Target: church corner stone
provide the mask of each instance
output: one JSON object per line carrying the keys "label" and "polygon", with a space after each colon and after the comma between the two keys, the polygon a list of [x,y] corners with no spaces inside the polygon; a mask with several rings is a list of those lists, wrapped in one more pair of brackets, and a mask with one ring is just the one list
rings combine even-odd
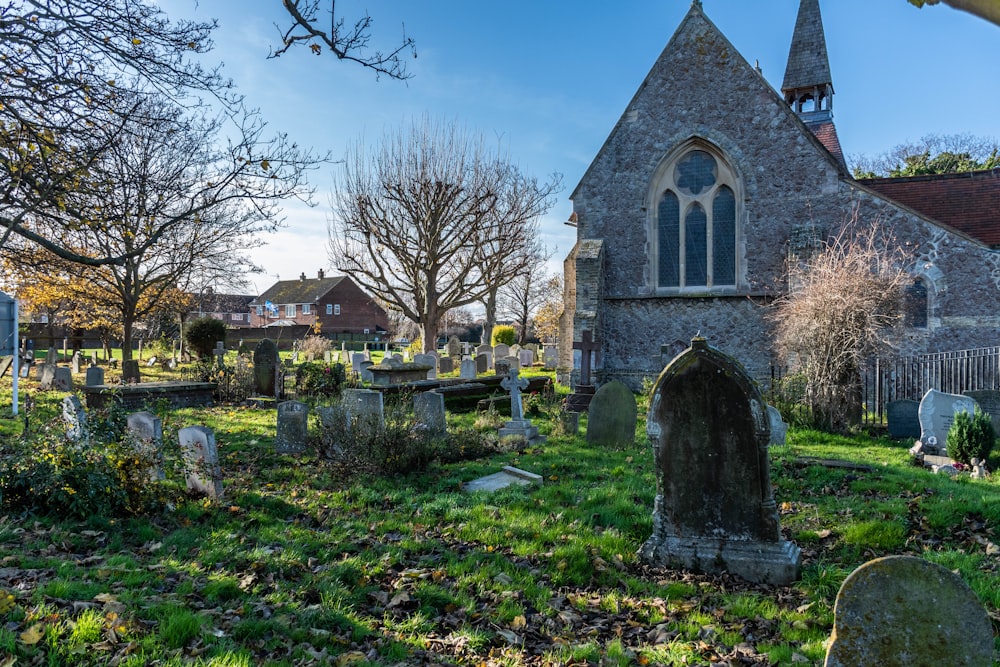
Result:
{"label": "church corner stone", "polygon": [[770,430],[767,408],[758,388],[735,359],[709,346],[705,339],[695,337],[690,348],[676,358],[661,372],[652,394],[646,427],[654,454],[657,488],[653,518],[653,533],[639,551],[641,558],[650,564],[713,573],[728,572],[753,582],[782,585],[798,580],[802,554],[797,546],[781,539],[777,508],[771,490],[768,454]]}

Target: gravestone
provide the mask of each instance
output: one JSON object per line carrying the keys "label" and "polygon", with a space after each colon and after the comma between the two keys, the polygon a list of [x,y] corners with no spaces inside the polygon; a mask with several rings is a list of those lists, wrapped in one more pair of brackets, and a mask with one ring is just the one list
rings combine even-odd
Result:
{"label": "gravestone", "polygon": [[580,350],[580,375],[573,392],[566,399],[566,405],[568,410],[579,412],[586,411],[596,389],[591,381],[592,356],[600,347],[599,343],[592,338],[592,332],[584,329],[581,333],[582,341],[572,343],[573,350]]}
{"label": "gravestone", "polygon": [[414,414],[416,422],[422,426],[430,437],[440,437],[446,434],[446,415],[443,395],[432,391],[417,393],[413,399]]}
{"label": "gravestone", "polygon": [[497,357],[494,366],[494,375],[506,378],[510,373],[511,370],[510,357]]}
{"label": "gravestone", "polygon": [[891,556],[868,561],[850,574],[841,586],[835,602],[834,627],[824,667],[991,667],[993,655],[993,633],[989,616],[979,599],[960,576],[944,567],[914,556]]}
{"label": "gravestone", "polygon": [[95,351],[91,353],[91,358],[90,362],[91,366],[97,366],[98,364],[98,356],[96,351]]}
{"label": "gravestone", "polygon": [[494,359],[500,359],[506,357],[510,355],[510,348],[507,344],[500,343],[495,346],[492,351]]}
{"label": "gravestone", "polygon": [[487,373],[490,367],[490,356],[486,353],[480,353],[475,356],[476,372],[478,374],[483,374]]}
{"label": "gravestone", "polygon": [[554,370],[558,365],[558,349],[553,346],[545,346],[542,357],[543,359],[543,366],[545,370]]}
{"label": "gravestone", "polygon": [[299,454],[305,451],[308,437],[308,422],[309,406],[299,401],[285,401],[277,405],[277,426],[275,442],[275,451],[279,454]]}
{"label": "gravestone", "polygon": [[522,438],[531,444],[545,442],[545,437],[539,435],[538,430],[524,415],[521,391],[528,387],[529,383],[528,378],[519,378],[517,369],[511,369],[508,374],[501,382],[501,387],[510,392],[511,408],[511,418],[499,431],[499,436],[503,438],[512,436]]}
{"label": "gravestone", "polygon": [[325,350],[323,353],[323,357],[324,363],[328,365],[333,362],[333,352],[330,350]]}
{"label": "gravestone", "polygon": [[889,436],[894,438],[919,439],[921,433],[918,415],[919,402],[911,399],[903,399],[888,402],[886,406],[887,425]]}
{"label": "gravestone", "polygon": [[504,466],[501,471],[477,479],[467,483],[462,484],[462,490],[468,492],[484,491],[491,492],[511,486],[541,486],[543,482],[542,476],[537,474],[522,470],[512,466]]}
{"label": "gravestone", "polygon": [[79,399],[74,395],[70,395],[63,398],[62,409],[62,417],[67,429],[66,432],[66,437],[71,440],[85,443],[88,437],[87,419],[87,415]]}
{"label": "gravestone", "polygon": [[990,416],[993,424],[995,433],[1000,434],[1000,391],[992,390],[980,390],[978,391],[965,391],[963,394],[975,400],[982,411]]}
{"label": "gravestone", "polygon": [[471,359],[462,359],[460,369],[459,377],[462,379],[475,379],[477,376],[477,365],[475,360]]}
{"label": "gravestone", "polygon": [[454,372],[454,362],[457,357],[447,356],[449,357],[442,357],[438,362],[439,369],[439,373],[446,374]]}
{"label": "gravestone", "polygon": [[524,348],[532,351],[536,360],[539,358],[539,352],[540,346],[536,343],[527,343]]}
{"label": "gravestone", "polygon": [[570,435],[577,435],[579,431],[579,422],[580,412],[564,411],[560,413],[560,421],[563,433]]}
{"label": "gravestone", "polygon": [[521,367],[531,367],[534,363],[534,353],[532,350],[524,349],[519,352],[518,356],[519,362]]}
{"label": "gravestone", "polygon": [[448,340],[446,347],[447,353],[449,357],[457,357],[461,356],[462,346],[461,342],[457,336],[451,336]]}
{"label": "gravestone", "polygon": [[350,358],[351,360],[351,368],[353,372],[360,373],[361,369],[361,364],[366,361],[364,353],[352,353]]}
{"label": "gravestone", "polygon": [[14,359],[14,355],[9,355],[3,357],[0,361],[0,378],[4,377],[7,371],[11,369]]}
{"label": "gravestone", "polygon": [[56,390],[61,391],[72,391],[73,386],[71,369],[67,367],[55,367],[51,387]]}
{"label": "gravestone", "polygon": [[140,374],[139,360],[133,359],[122,361],[122,378],[125,383],[138,383],[141,381]]}
{"label": "gravestone", "polygon": [[178,430],[178,436],[185,467],[187,489],[212,498],[220,498],[223,493],[222,475],[214,433],[209,428],[202,426],[191,426]]}
{"label": "gravestone", "polygon": [[397,352],[398,353],[393,353],[390,358],[396,362],[401,363],[405,363],[404,360],[404,355],[401,354]]}
{"label": "gravestone", "polygon": [[225,345],[224,341],[217,341],[216,345],[212,353],[215,359],[215,364],[218,369],[224,367],[224,361],[226,353]]}
{"label": "gravestone", "polygon": [[73,354],[71,361],[71,368],[73,374],[79,374],[81,371],[81,353],[78,351]]}
{"label": "gravestone", "polygon": [[162,420],[153,414],[144,411],[129,414],[127,418],[127,431],[132,437],[138,454],[152,463],[149,472],[151,481],[160,481],[166,478],[162,465],[162,453],[163,443]]}
{"label": "gravestone", "polygon": [[493,348],[489,345],[484,344],[475,347],[474,356],[481,354],[487,354],[491,364],[492,364],[493,352]]}
{"label": "gravestone", "polygon": [[55,347],[49,347],[47,351],[44,363],[54,365],[58,362],[59,358],[59,353]]}
{"label": "gravestone", "polygon": [[767,409],[769,420],[770,434],[769,445],[782,446],[786,444],[788,425],[783,419],[779,410],[772,406],[768,405]]}
{"label": "gravestone", "polygon": [[637,420],[637,408],[635,396],[629,388],[622,382],[616,380],[605,384],[598,388],[590,404],[586,435],[587,443],[608,447],[625,447],[634,443]]}
{"label": "gravestone", "polygon": [[639,551],[641,558],[652,565],[684,568],[712,573],[730,572],[752,582],[786,585],[798,579],[802,553],[797,546],[781,539],[776,504],[773,500],[768,455],[769,423],[766,406],[756,385],[736,360],[709,346],[704,338],[694,338],[691,347],[673,360],[661,373],[652,392],[646,428],[653,449],[657,484],[652,534]]}
{"label": "gravestone", "polygon": [[921,430],[920,439],[922,453],[932,455],[945,453],[947,435],[956,413],[965,411],[972,415],[977,404],[974,399],[967,396],[946,393],[931,389],[926,392],[921,401],[918,410],[918,416]]}
{"label": "gravestone", "polygon": [[380,391],[363,389],[345,389],[342,393],[342,403],[349,428],[355,428],[367,424],[377,429],[384,429],[384,411],[383,396]]}
{"label": "gravestone", "polygon": [[370,360],[363,360],[360,365],[360,372],[359,372],[361,381],[370,384],[374,382],[375,377],[370,368],[376,364]]}
{"label": "gravestone", "polygon": [[416,354],[414,357],[414,363],[421,365],[428,366],[429,368],[426,379],[437,379],[437,357],[432,354]]}
{"label": "gravestone", "polygon": [[46,362],[38,366],[35,377],[39,385],[39,389],[44,390],[49,390],[53,388],[57,366]]}
{"label": "gravestone", "polygon": [[253,353],[253,358],[255,389],[258,395],[276,397],[277,390],[279,367],[279,356],[276,344],[270,338],[264,338],[256,346]]}
{"label": "gravestone", "polygon": [[159,359],[156,355],[154,355],[147,361],[146,366],[149,367],[154,367],[157,363]]}

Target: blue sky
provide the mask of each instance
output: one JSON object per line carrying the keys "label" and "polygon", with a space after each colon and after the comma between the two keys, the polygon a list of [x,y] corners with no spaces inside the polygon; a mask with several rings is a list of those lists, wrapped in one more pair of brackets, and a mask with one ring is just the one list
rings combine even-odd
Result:
{"label": "blue sky", "polygon": [[[407,60],[413,77],[406,82],[375,78],[372,72],[326,54],[316,57],[303,48],[267,61],[268,48],[278,43],[277,22],[283,21],[278,0],[158,0],[172,18],[219,19],[214,55],[253,107],[258,107],[272,129],[289,133],[298,143],[340,159],[349,143],[363,137],[368,143],[424,114],[454,121],[488,138],[499,137],[522,170],[542,178],[554,172],[562,174],[565,188],[542,223],[543,240],[556,252],[550,267],[555,272],[574,241],[574,230],[563,224],[572,210],[569,195],[690,6],[689,0],[638,0],[616,3],[581,0],[576,2],[437,0],[427,2],[338,0],[337,8],[348,20],[367,10],[374,20],[373,45],[391,48],[404,30],[416,40],[417,58]],[[1000,137],[1000,27],[942,5],[917,9],[904,0],[820,0],[835,89],[834,116],[845,155],[874,154],[930,133]],[[758,61],[770,85],[780,88],[799,0],[703,0],[704,11],[751,64]],[[286,206],[286,227],[253,256],[266,272],[251,276],[251,291],[263,292],[273,281],[332,268],[327,251],[328,202],[334,164],[313,173],[317,207]]]}

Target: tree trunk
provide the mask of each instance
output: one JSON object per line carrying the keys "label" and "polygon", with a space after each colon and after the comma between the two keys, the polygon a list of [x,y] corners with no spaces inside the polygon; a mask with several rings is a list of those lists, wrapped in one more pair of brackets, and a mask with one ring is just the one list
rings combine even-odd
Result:
{"label": "tree trunk", "polygon": [[124,362],[132,359],[133,321],[127,317],[123,319],[122,340],[122,361]]}
{"label": "tree trunk", "polygon": [[492,331],[496,323],[497,293],[498,287],[490,290],[486,295],[483,301],[485,309],[485,316],[481,340],[481,345],[492,345]]}

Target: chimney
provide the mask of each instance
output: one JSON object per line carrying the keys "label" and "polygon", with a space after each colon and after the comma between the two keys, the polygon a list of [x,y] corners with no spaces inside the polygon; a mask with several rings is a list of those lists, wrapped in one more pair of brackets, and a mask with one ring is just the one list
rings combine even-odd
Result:
{"label": "chimney", "polygon": [[306,280],[306,275],[303,271],[300,276],[300,281],[302,281]]}
{"label": "chimney", "polygon": [[318,279],[322,280],[324,277],[324,271],[323,269],[319,269],[317,275],[318,275]]}

